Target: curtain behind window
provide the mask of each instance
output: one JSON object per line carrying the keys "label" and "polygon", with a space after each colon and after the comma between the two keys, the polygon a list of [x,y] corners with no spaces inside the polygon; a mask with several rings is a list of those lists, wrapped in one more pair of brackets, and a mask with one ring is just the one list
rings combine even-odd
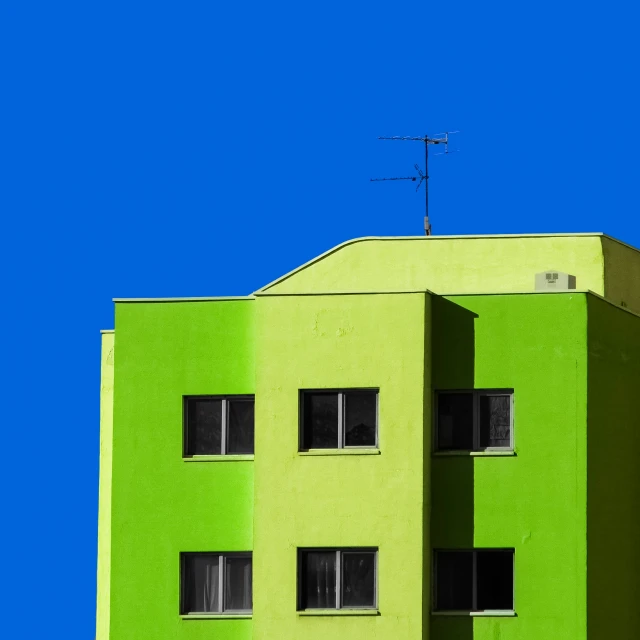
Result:
{"label": "curtain behind window", "polygon": [[342,556],[342,574],[343,578],[342,601],[343,607],[373,607],[375,603],[375,553],[369,552],[344,552]]}
{"label": "curtain behind window", "polygon": [[225,593],[225,611],[248,611],[252,609],[252,562],[251,558],[245,557],[227,557]]}
{"label": "curtain behind window", "polygon": [[336,552],[306,552],[304,560],[306,577],[303,608],[335,608],[336,604]]}
{"label": "curtain behind window", "polygon": [[187,557],[187,580],[185,596],[185,613],[214,613],[219,611],[219,560],[217,556],[196,555]]}

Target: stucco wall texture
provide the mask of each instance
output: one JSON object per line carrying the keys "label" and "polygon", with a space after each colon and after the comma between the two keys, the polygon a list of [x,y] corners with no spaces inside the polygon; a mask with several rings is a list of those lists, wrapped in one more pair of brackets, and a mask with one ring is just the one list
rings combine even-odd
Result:
{"label": "stucco wall texture", "polygon": [[588,640],[607,640],[611,638],[640,638],[640,609],[637,605],[637,596],[640,590],[640,475],[637,454],[640,444],[638,393],[640,386],[640,318],[590,295],[588,299],[589,320],[588,331],[588,515],[587,522],[588,554],[587,558],[588,612]]}
{"label": "stucco wall texture", "polygon": [[640,251],[608,236],[595,233],[577,235],[483,236],[387,238],[360,238],[343,243],[262,288],[261,293],[313,293],[429,290],[438,294],[533,292],[534,288],[534,274],[549,270],[558,270],[576,276],[577,290],[589,290],[640,314]]}
{"label": "stucco wall texture", "polygon": [[[640,615],[633,599],[639,590],[640,485],[634,457],[639,433],[634,401],[640,378],[640,305],[638,251],[598,234],[575,236],[458,238],[366,239],[346,243],[257,292],[253,299],[116,303],[116,333],[103,333],[97,640],[205,640],[326,640],[507,640],[640,638]],[[431,566],[433,548],[515,547],[515,617],[432,615]],[[296,611],[296,548],[314,546],[372,546],[378,548],[378,611],[364,615],[306,615]],[[510,455],[442,455],[431,452],[434,389],[514,388],[514,453]],[[322,455],[298,452],[299,389],[372,387],[379,388],[379,451],[367,452],[324,451]],[[186,551],[253,551],[253,619],[184,619],[179,616],[179,553]],[[255,459],[218,462],[185,461],[182,457],[182,395],[256,393]],[[554,268],[576,275],[579,291],[533,294],[535,272]]]}
{"label": "stucco wall texture", "polygon": [[515,549],[515,617],[488,617],[432,616],[431,640],[513,640],[549,638],[586,639],[586,529],[587,325],[586,294],[433,297],[433,386],[435,390],[469,388],[514,388],[514,456],[452,456],[435,454],[432,461],[431,543],[434,548],[466,548],[499,547]]}
{"label": "stucco wall texture", "polygon": [[[430,350],[430,296],[423,293],[386,295],[265,297],[257,301],[256,424],[254,547],[254,639],[288,638],[352,640],[375,638],[421,639],[427,635],[422,617],[423,595],[423,539],[425,535],[425,514],[429,507],[429,484],[423,473],[423,460],[429,460],[429,431],[425,432],[424,415],[431,412],[428,403],[429,374],[424,361]],[[296,613],[296,551],[298,547],[370,546],[378,548],[378,604],[381,616],[307,616]],[[379,455],[345,450],[341,456],[326,450],[327,455],[298,454],[298,403],[299,389],[379,387]]]}
{"label": "stucco wall texture", "polygon": [[536,273],[555,269],[575,275],[578,289],[604,294],[604,262],[601,235],[595,234],[582,236],[472,237],[361,238],[344,243],[263,288],[261,292],[274,294],[305,293],[406,291],[429,290],[438,294],[533,292]]}
{"label": "stucco wall texture", "polygon": [[253,301],[223,301],[214,303],[116,304],[116,341],[112,479],[110,640],[204,640],[213,637],[223,640],[248,640],[251,636],[251,620],[182,620],[179,616],[179,553],[187,551],[245,551],[253,549],[253,461],[213,463],[182,460],[182,395],[217,394],[252,394],[255,390]]}

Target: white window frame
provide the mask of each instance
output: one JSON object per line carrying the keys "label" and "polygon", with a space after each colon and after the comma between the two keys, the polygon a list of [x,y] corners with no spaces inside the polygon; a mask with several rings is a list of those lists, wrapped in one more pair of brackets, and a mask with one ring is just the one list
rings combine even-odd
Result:
{"label": "white window frame", "polygon": [[[230,558],[249,558],[251,561],[251,573],[253,577],[253,567],[252,552],[182,552],[180,562],[180,608],[181,614],[186,616],[227,615],[252,614],[252,609],[229,609],[225,608],[226,594],[227,564],[226,560]],[[185,604],[184,600],[185,592],[185,586],[186,560],[190,556],[205,556],[218,557],[219,566],[218,575],[218,607],[217,611],[209,612],[190,612],[185,610]]]}
{"label": "white window frame", "polygon": [[[515,548],[508,547],[504,548],[482,548],[460,549],[434,549],[433,556],[432,585],[432,610],[434,613],[455,614],[486,613],[490,614],[513,613],[515,610]],[[479,610],[477,604],[477,556],[478,552],[511,552],[512,556],[512,580],[513,588],[511,609],[487,609]],[[437,557],[439,553],[455,553],[457,552],[472,553],[472,606],[471,610],[443,610],[437,608],[437,578],[438,562]]]}
{"label": "white window frame", "polygon": [[[354,388],[326,389],[300,389],[299,394],[299,452],[309,451],[315,449],[308,449],[304,447],[304,408],[305,396],[308,394],[338,394],[338,445],[337,449],[377,449],[379,445],[379,388],[359,387]],[[352,393],[356,394],[359,392],[375,394],[375,442],[373,445],[355,446],[349,446],[345,445],[345,428],[346,408],[345,395]],[[329,451],[335,448],[323,449]]]}
{"label": "white window frame", "polygon": [[[302,559],[305,552],[318,552],[322,553],[335,552],[336,556],[336,584],[335,588],[336,592],[336,610],[377,610],[378,606],[378,555],[379,549],[376,547],[343,547],[339,548],[331,547],[305,547],[298,549],[298,570],[297,574],[298,590],[298,611],[312,611],[326,610],[319,608],[303,608],[303,600],[304,602],[302,579],[303,574],[302,563]],[[343,588],[342,555],[351,553],[372,553],[374,557],[374,604],[356,607],[353,606],[347,607],[342,606],[343,596]]]}
{"label": "white window frame", "polygon": [[[434,426],[433,444],[435,452],[476,451],[514,451],[514,388],[505,388],[503,389],[442,389],[435,391],[434,414]],[[472,449],[468,450],[462,449],[440,449],[438,441],[439,426],[438,421],[438,404],[440,395],[455,394],[466,394],[464,393],[473,395],[473,415],[472,436],[473,438]],[[480,396],[510,396],[510,444],[507,446],[493,447],[480,447]]]}
{"label": "white window frame", "polygon": [[[234,395],[187,395],[183,396],[183,458],[190,458],[202,456],[238,456],[254,455],[251,453],[228,453],[229,431],[229,401],[249,402],[253,402],[255,407],[255,395],[244,394]],[[221,452],[213,454],[194,454],[188,452],[189,436],[189,430],[188,407],[189,401],[197,401],[200,400],[213,400],[222,401],[221,416],[222,429],[221,432]],[[254,423],[254,450],[255,448],[255,421]]]}

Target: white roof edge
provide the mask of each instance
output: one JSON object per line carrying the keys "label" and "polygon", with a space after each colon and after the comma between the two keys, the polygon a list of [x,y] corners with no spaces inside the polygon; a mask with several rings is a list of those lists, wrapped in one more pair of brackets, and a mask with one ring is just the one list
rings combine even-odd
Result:
{"label": "white roof edge", "polygon": [[[258,297],[291,297],[334,296],[363,295],[399,295],[426,294],[438,297],[462,297],[485,296],[536,295],[583,294],[593,293],[591,290],[585,289],[541,290],[488,291],[458,292],[437,292],[427,289],[422,289],[418,290],[365,290],[359,291],[309,292],[277,293],[264,292],[255,294]],[[594,293],[603,299],[605,298]]]}
{"label": "white roof edge", "polygon": [[[640,253],[640,249],[602,232],[584,232],[582,233],[542,233],[447,235],[415,236],[365,236],[347,240],[333,247],[263,286],[247,296],[186,297],[140,298],[112,298],[113,303],[143,303],[186,302],[227,301],[253,300],[258,295],[275,295],[264,293],[269,289],[280,283],[300,271],[351,244],[372,241],[432,241],[455,239],[538,238],[563,237],[602,237]],[[437,294],[435,295],[464,295],[463,294]],[[421,291],[411,291],[406,293],[417,293]]]}
{"label": "white roof edge", "polygon": [[299,297],[322,296],[338,296],[361,295],[409,295],[418,294],[439,295],[428,289],[417,289],[413,290],[373,290],[351,291],[303,292],[285,293],[257,292],[253,295],[257,297]]}
{"label": "white roof edge", "polygon": [[248,296],[230,296],[208,297],[190,297],[160,298],[114,298],[111,300],[115,303],[150,303],[173,302],[195,302],[218,301],[235,301],[254,300],[253,294]]}
{"label": "white roof edge", "polygon": [[603,236],[602,237],[612,241],[628,248],[634,250],[632,251],[640,252],[640,248],[634,246],[624,242],[614,237],[604,234],[599,234]]}
{"label": "white roof edge", "polygon": [[477,235],[447,235],[415,236],[366,236],[347,240],[337,245],[272,281],[255,291],[253,295],[264,293],[268,289],[287,279],[296,273],[321,260],[346,246],[360,242],[373,241],[426,241],[430,242],[449,239],[483,239],[506,238],[569,237],[606,237],[618,242],[623,243],[601,232],[586,232],[584,233],[559,233],[537,234],[499,234]]}
{"label": "white roof edge", "polygon": [[114,334],[115,332],[115,330],[113,329],[109,329],[107,330],[100,330],[100,334]]}

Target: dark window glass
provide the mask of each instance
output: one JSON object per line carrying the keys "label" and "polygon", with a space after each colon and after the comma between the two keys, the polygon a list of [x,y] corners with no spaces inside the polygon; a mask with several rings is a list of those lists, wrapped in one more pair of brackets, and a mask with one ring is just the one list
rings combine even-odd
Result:
{"label": "dark window glass", "polygon": [[513,610],[513,550],[499,551],[477,551],[476,565],[477,577],[477,610]]}
{"label": "dark window glass", "polygon": [[335,608],[336,604],[336,551],[323,552],[319,551],[307,551],[302,553],[302,583],[301,604],[303,609],[323,608]]}
{"label": "dark window glass", "polygon": [[504,395],[480,395],[479,399],[480,443],[480,447],[510,447],[511,400],[510,396]]}
{"label": "dark window glass", "polygon": [[[510,549],[498,550],[442,551],[436,552],[436,610],[480,611],[513,610],[513,571],[514,551]],[[475,581],[475,598],[473,587]],[[475,566],[473,561],[475,554]]]}
{"label": "dark window glass", "polygon": [[314,393],[304,393],[303,404],[304,415],[303,436],[303,448],[308,449],[338,448],[338,393]]}
{"label": "dark window glass", "polygon": [[219,611],[219,556],[215,554],[184,554],[183,559],[183,583],[182,587],[183,597],[181,610],[183,614],[194,613],[210,613]]}
{"label": "dark window glass", "polygon": [[445,450],[473,450],[473,393],[439,393],[437,397],[437,439],[438,449]]}
{"label": "dark window glass", "polygon": [[370,607],[375,607],[375,552],[343,552],[342,557],[342,606],[347,608]]}
{"label": "dark window glass", "polygon": [[443,611],[471,611],[473,606],[473,551],[462,551],[444,552],[437,552],[436,561],[436,609]]}
{"label": "dark window glass", "polygon": [[252,562],[251,558],[245,557],[235,557],[231,556],[226,558],[226,569],[224,578],[225,584],[225,611],[243,611],[252,609]]}
{"label": "dark window glass", "polygon": [[345,392],[345,446],[370,446],[372,447],[376,445],[376,416],[377,412],[376,408],[377,392]]}
{"label": "dark window glass", "polygon": [[228,403],[228,410],[229,414],[228,423],[228,453],[233,454],[250,454],[254,452],[254,410],[255,404],[253,400],[236,400],[230,399]]}
{"label": "dark window glass", "polygon": [[187,448],[186,455],[221,455],[222,429],[222,399],[209,399],[187,398]]}

